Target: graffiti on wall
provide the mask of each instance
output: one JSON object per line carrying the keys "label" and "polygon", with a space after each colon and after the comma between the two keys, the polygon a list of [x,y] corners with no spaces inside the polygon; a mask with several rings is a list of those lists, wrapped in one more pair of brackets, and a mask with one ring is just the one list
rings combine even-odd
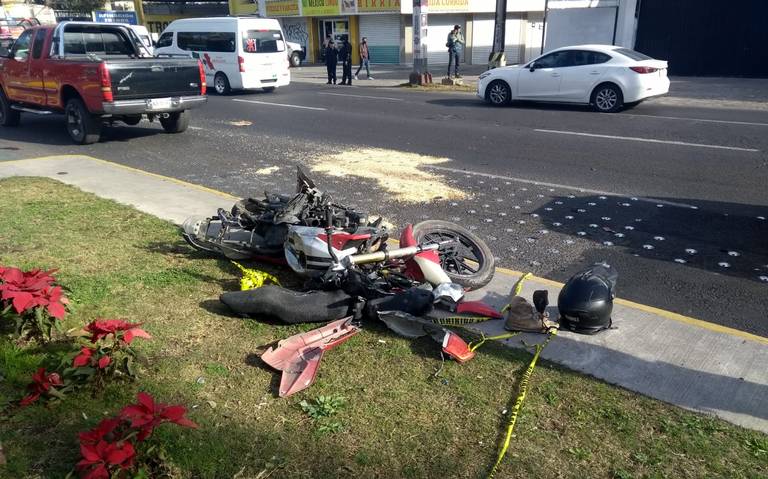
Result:
{"label": "graffiti on wall", "polygon": [[309,34],[307,30],[307,21],[284,23],[283,27],[287,40],[293,42],[301,44],[306,49],[308,45]]}

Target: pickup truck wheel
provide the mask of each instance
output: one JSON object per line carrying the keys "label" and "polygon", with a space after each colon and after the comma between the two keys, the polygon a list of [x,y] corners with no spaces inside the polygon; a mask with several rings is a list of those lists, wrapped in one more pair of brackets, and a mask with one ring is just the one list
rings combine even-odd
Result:
{"label": "pickup truck wheel", "polygon": [[227,77],[224,73],[219,72],[215,75],[214,80],[214,89],[218,95],[228,95],[231,90],[230,84]]}
{"label": "pickup truck wheel", "polygon": [[134,126],[140,123],[142,118],[141,116],[126,116],[121,119],[121,121],[127,125],[132,126]]}
{"label": "pickup truck wheel", "polygon": [[10,103],[2,90],[0,90],[0,125],[12,127],[13,126],[18,126],[20,119],[20,112],[12,109]]}
{"label": "pickup truck wheel", "polygon": [[190,116],[187,110],[179,112],[171,113],[168,118],[160,118],[160,122],[166,133],[180,133],[185,131],[189,124],[189,120]]}
{"label": "pickup truck wheel", "polygon": [[290,62],[292,67],[299,67],[301,64],[301,57],[299,53],[297,52],[293,52],[290,57]]}
{"label": "pickup truck wheel", "polygon": [[101,133],[101,119],[97,116],[91,114],[88,110],[83,102],[78,98],[73,98],[67,101],[65,109],[65,114],[68,133],[74,142],[80,144],[92,144],[99,141]]}

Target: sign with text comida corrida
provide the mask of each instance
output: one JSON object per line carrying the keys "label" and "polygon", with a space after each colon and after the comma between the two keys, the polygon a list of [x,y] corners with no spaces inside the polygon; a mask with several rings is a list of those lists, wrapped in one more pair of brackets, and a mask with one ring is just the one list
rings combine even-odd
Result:
{"label": "sign with text comida corrida", "polygon": [[302,0],[302,9],[304,17],[306,16],[340,15],[340,7],[339,0]]}
{"label": "sign with text comida corrida", "polygon": [[401,4],[400,0],[358,0],[358,12],[399,12],[401,8]]}
{"label": "sign with text comida corrida", "polygon": [[299,4],[297,0],[265,0],[266,13],[268,17],[289,16],[296,16],[300,15]]}
{"label": "sign with text comida corrida", "polygon": [[441,12],[465,12],[469,11],[469,0],[429,0],[429,7],[430,13]]}

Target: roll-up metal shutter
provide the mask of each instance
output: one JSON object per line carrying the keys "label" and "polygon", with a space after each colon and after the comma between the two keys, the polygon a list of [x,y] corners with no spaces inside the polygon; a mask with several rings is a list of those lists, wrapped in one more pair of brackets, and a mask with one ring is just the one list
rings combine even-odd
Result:
{"label": "roll-up metal shutter", "polygon": [[476,14],[473,19],[472,26],[472,57],[471,62],[475,65],[483,65],[488,63],[489,56],[492,49],[495,21],[493,14]]}
{"label": "roll-up metal shutter", "polygon": [[[448,64],[448,56],[446,44],[447,36],[456,24],[460,25],[464,35],[466,29],[465,27],[466,17],[462,14],[458,15],[440,14],[429,14],[428,19],[428,36],[427,34],[428,61],[429,65],[444,64]],[[465,58],[460,58],[463,64]]]}
{"label": "roll-up metal shutter", "polygon": [[505,28],[505,49],[506,63],[509,65],[520,63],[524,61],[525,45],[523,33],[526,23],[521,16],[508,13]]}
{"label": "roll-up metal shutter", "polygon": [[370,56],[372,63],[381,63],[396,64],[400,63],[400,31],[401,27],[399,14],[373,14],[369,15],[360,15],[360,38],[367,37]]}

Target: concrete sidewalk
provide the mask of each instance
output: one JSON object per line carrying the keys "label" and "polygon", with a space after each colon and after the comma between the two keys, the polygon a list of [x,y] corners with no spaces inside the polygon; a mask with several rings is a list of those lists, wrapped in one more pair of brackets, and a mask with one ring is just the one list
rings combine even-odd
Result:
{"label": "concrete sidewalk", "polygon": [[[618,299],[614,309],[614,329],[592,336],[561,332],[542,353],[544,358],[572,369],[660,400],[693,410],[713,414],[733,423],[768,433],[768,339]],[[12,161],[0,163],[0,178],[12,176],[38,176],[52,178],[75,186],[104,198],[112,199],[178,224],[191,214],[212,214],[219,207],[229,207],[234,197],[217,191],[84,156],[71,155]],[[496,277],[487,287],[469,294],[473,299],[481,299],[498,308],[506,302],[507,295],[520,273],[497,269]],[[547,289],[554,304],[561,285],[543,278],[533,278],[525,283],[523,294],[530,299],[534,289]],[[489,321],[475,326],[489,335],[502,333],[502,321]],[[504,342],[511,347],[522,347],[519,336]],[[542,336],[527,334],[522,338],[529,343],[541,340]],[[558,317],[554,307],[550,315]]]}
{"label": "concrete sidewalk", "polygon": [[[704,77],[671,77],[670,93],[664,97],[656,98],[652,102],[674,106],[703,107],[716,107],[736,109],[768,110],[768,79]],[[408,65],[389,65],[377,64],[372,66],[371,71],[374,80],[367,80],[363,69],[359,80],[353,82],[353,86],[364,87],[394,88],[407,83],[412,67]],[[327,76],[325,65],[307,65],[291,69],[292,81],[301,83],[325,84]],[[483,65],[462,65],[460,71],[464,83],[474,88],[477,84],[478,76],[488,69]],[[435,65],[430,68],[435,83],[439,83],[446,73],[447,65]],[[341,80],[341,69],[339,65],[337,77]],[[353,74],[358,67],[353,66]]]}

